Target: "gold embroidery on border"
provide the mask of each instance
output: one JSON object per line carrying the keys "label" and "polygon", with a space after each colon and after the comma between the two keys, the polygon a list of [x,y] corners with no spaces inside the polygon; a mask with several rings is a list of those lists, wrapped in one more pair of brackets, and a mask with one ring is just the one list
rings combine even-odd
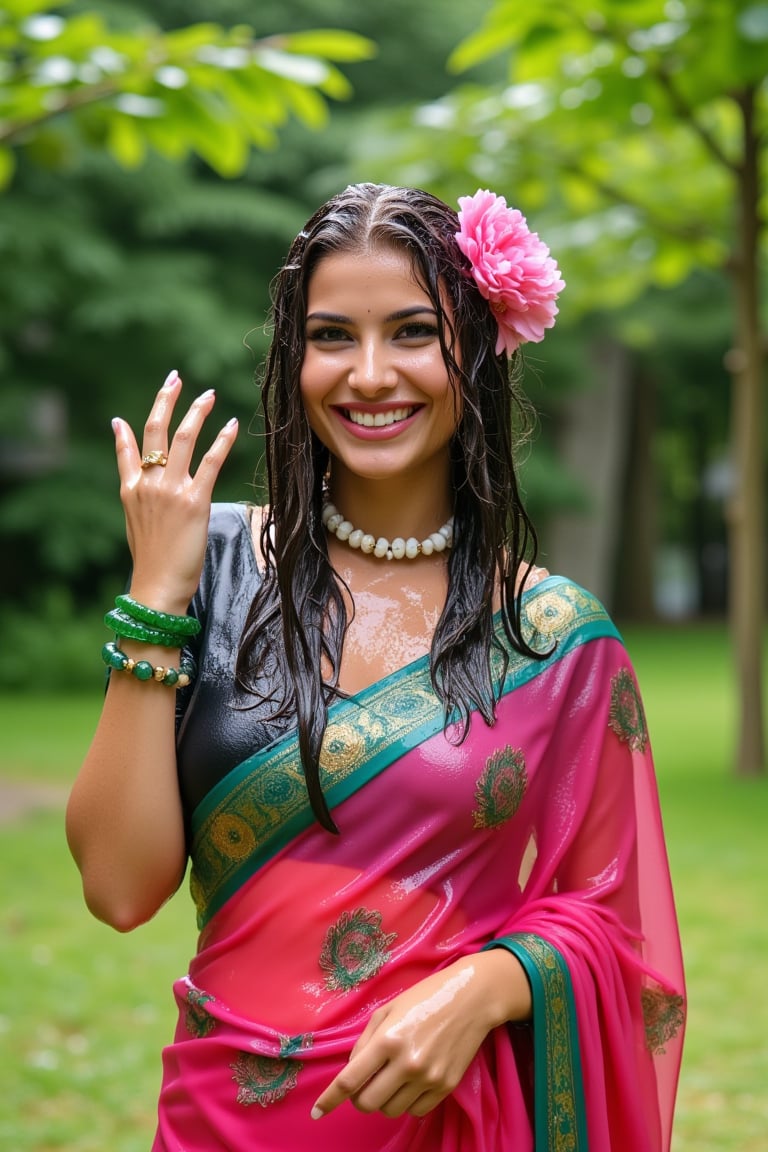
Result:
{"label": "gold embroidery on border", "polygon": [[568,1011],[566,977],[558,963],[551,947],[537,936],[524,933],[517,936],[543,976],[542,982],[546,999],[546,1010],[545,1014],[547,1063],[547,1098],[552,1102],[548,1116],[549,1129],[545,1146],[555,1152],[575,1152],[577,1145],[577,1123],[572,1070],[575,1063],[572,1044],[576,1039],[571,1033]]}
{"label": "gold embroidery on border", "polygon": [[[290,820],[299,818],[308,811],[307,793],[295,738],[284,740],[262,756],[255,756],[249,774],[240,777],[197,829],[192,847],[191,892],[202,923],[217,893],[232,881],[251,854],[268,849],[269,843]],[[341,701],[331,711],[320,757],[320,777],[324,790],[345,780],[363,765],[391,753],[392,760],[401,754],[401,745],[415,730],[434,725],[436,731],[443,723],[442,705],[432,691],[427,660],[419,662],[398,677],[387,679],[357,699]],[[523,634],[545,649],[568,634],[574,626],[585,627],[607,618],[600,602],[573,584],[565,583],[552,589],[532,588],[523,601],[521,619]],[[508,655],[507,678],[513,678],[530,660],[507,644],[501,626],[496,632]],[[494,656],[494,673],[500,674],[500,653]]]}
{"label": "gold embroidery on border", "polygon": [[666,1051],[665,1045],[677,1035],[685,1020],[685,1007],[683,995],[668,992],[658,986],[644,988],[641,996],[647,1048],[654,1055],[663,1055]]}

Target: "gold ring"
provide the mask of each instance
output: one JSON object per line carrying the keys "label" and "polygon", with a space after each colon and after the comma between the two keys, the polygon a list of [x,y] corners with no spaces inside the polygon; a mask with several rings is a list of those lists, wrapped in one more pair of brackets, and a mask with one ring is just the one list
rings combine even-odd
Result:
{"label": "gold ring", "polygon": [[168,459],[166,454],[159,450],[154,450],[144,455],[141,462],[141,468],[145,469],[155,465],[165,467]]}

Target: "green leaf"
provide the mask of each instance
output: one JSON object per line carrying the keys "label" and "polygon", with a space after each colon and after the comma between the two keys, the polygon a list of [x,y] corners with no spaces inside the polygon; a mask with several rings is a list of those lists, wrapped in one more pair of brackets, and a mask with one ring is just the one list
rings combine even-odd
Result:
{"label": "green leaf", "polygon": [[[19,20],[41,12],[49,10],[52,6],[50,0],[4,0],[3,8],[0,12],[0,18],[6,13]],[[55,7],[59,8],[64,7],[71,0],[59,0]]]}
{"label": "green leaf", "polygon": [[377,48],[374,42],[355,33],[332,29],[318,29],[287,35],[278,39],[278,46],[285,51],[301,55],[321,57],[339,62],[357,62],[371,59],[377,55]]}
{"label": "green leaf", "polygon": [[346,100],[350,98],[353,92],[352,85],[344,74],[340,71],[332,66],[328,66],[326,77],[318,86],[323,93],[336,100]]}
{"label": "green leaf", "polygon": [[449,57],[447,65],[449,72],[460,73],[510,48],[517,41],[517,33],[513,27],[503,30],[494,24],[483,27],[462,42]]}
{"label": "green leaf", "polygon": [[328,109],[324,100],[314,89],[302,87],[298,85],[291,85],[287,90],[288,100],[294,112],[299,119],[310,128],[317,129],[324,127],[328,119]]}
{"label": "green leaf", "polygon": [[7,187],[12,180],[15,169],[15,158],[13,153],[10,149],[4,148],[0,148],[0,189]]}
{"label": "green leaf", "polygon": [[254,52],[255,61],[265,71],[298,84],[307,85],[321,85],[328,75],[329,64],[314,57],[293,55],[270,47],[258,47]]}
{"label": "green leaf", "polygon": [[120,165],[127,169],[133,169],[139,167],[145,159],[146,148],[144,139],[141,132],[134,121],[129,116],[121,115],[116,115],[110,120],[107,138],[107,147]]}
{"label": "green leaf", "polygon": [[223,37],[221,27],[213,23],[199,23],[188,27],[165,33],[162,38],[170,60],[181,61],[186,57],[193,56],[202,48],[212,46],[221,45]]}

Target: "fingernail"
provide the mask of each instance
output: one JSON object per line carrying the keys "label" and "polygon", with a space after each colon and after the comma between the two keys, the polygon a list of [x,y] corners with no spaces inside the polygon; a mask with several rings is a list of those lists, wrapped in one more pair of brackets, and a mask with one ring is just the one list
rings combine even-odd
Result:
{"label": "fingernail", "polygon": [[317,1120],[323,1117],[325,1114],[322,1109],[318,1108],[315,1104],[312,1109],[310,1115],[313,1120]]}
{"label": "fingernail", "polygon": [[168,375],[165,380],[163,384],[163,388],[168,388],[175,383],[179,376],[178,370],[173,369]]}
{"label": "fingernail", "polygon": [[203,392],[198,398],[200,400],[204,400],[209,398],[215,395],[215,390],[211,388]]}
{"label": "fingernail", "polygon": [[225,429],[230,429],[235,427],[238,423],[238,419],[236,417],[232,417],[225,425]]}
{"label": "fingernail", "polygon": [[118,433],[117,432],[120,425],[120,421],[119,418],[113,418],[111,421],[111,426],[114,433]]}

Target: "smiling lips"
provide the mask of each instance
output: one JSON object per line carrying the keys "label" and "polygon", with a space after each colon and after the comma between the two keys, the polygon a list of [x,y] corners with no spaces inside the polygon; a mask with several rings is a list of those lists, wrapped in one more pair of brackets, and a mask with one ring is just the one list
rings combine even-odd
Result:
{"label": "smiling lips", "polygon": [[342,419],[347,427],[356,434],[366,436],[395,435],[414,417],[422,405],[410,405],[373,410],[369,408],[348,408],[334,405],[334,410]]}

